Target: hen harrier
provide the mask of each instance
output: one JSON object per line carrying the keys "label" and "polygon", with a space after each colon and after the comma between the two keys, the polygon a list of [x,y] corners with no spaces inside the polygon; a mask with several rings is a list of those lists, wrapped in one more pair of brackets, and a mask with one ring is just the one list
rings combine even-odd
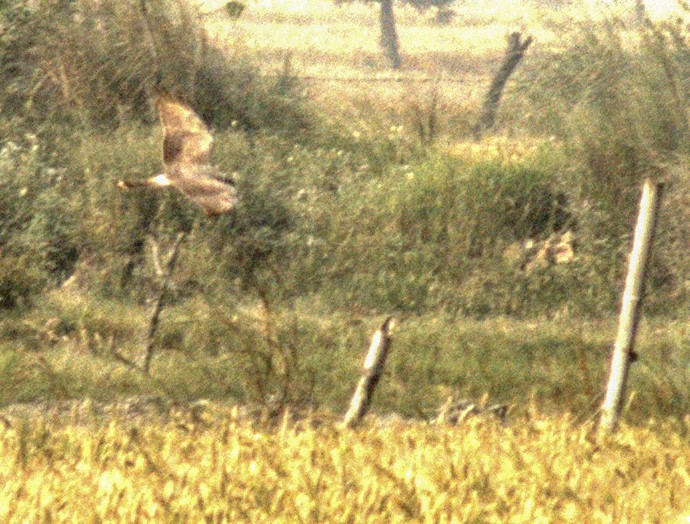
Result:
{"label": "hen harrier", "polygon": [[216,168],[210,164],[213,138],[207,127],[191,108],[162,91],[156,91],[154,100],[164,132],[163,153],[164,173],[144,180],[120,180],[117,185],[122,189],[129,189],[135,187],[151,187],[158,188],[172,186],[202,207],[208,217],[229,213],[234,209],[237,202],[237,193],[233,179],[225,176]]}

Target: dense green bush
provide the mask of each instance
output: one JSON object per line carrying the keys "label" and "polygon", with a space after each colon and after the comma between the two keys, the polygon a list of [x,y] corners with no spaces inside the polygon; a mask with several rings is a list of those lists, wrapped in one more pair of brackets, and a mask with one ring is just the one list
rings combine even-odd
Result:
{"label": "dense green bush", "polygon": [[675,154],[687,152],[688,142],[686,110],[690,102],[690,90],[685,80],[690,76],[687,57],[690,53],[690,34],[682,23],[650,24],[638,33],[631,33],[622,22],[614,19],[604,24],[578,25],[563,36],[564,48],[537,61],[522,77],[523,82],[518,91],[532,108],[527,112],[532,130],[558,136],[563,140],[575,165],[570,175],[577,178],[572,183],[592,205],[608,214],[614,236],[628,231],[642,177],[657,173]]}
{"label": "dense green bush", "polygon": [[[219,167],[228,172],[239,169],[237,180],[241,200],[235,216],[206,221],[194,204],[174,191],[134,191],[122,194],[115,189],[115,181],[122,177],[141,177],[159,171],[159,137],[145,128],[125,125],[115,132],[85,134],[62,149],[65,160],[58,183],[48,181],[36,187],[37,197],[30,202],[15,198],[7,186],[8,210],[13,206],[37,226],[11,235],[22,240],[31,232],[39,239],[33,244],[47,275],[52,275],[49,264],[61,265],[65,278],[74,265],[83,284],[106,295],[148,299],[158,286],[152,249],[157,246],[159,263],[178,230],[189,231],[175,276],[176,295],[181,298],[201,292],[206,296],[268,299],[272,302],[318,294],[331,306],[420,312],[440,307],[470,315],[535,313],[561,309],[583,299],[582,312],[600,312],[610,306],[610,300],[597,304],[595,288],[609,281],[611,268],[599,256],[583,257],[583,267],[526,273],[503,256],[507,246],[530,238],[543,239],[581,219],[563,191],[557,166],[544,148],[533,159],[469,161],[440,153],[426,155],[413,164],[391,164],[383,174],[369,171],[360,152],[299,145],[277,137],[259,136],[250,142],[240,133],[231,131],[217,135]],[[43,249],[52,238],[56,247]]]}
{"label": "dense green bush", "polygon": [[65,212],[69,210],[71,203],[68,197],[70,181],[65,178],[62,170],[51,167],[41,159],[40,148],[35,136],[27,136],[23,145],[8,141],[0,150],[0,308],[10,308],[25,304],[48,283],[62,281],[70,274],[78,256],[78,240],[69,234],[75,217]]}
{"label": "dense green bush", "polygon": [[[208,45],[195,12],[181,2],[166,10],[158,0],[149,2],[149,21],[159,58],[152,56],[145,38],[144,18],[137,2],[42,1],[30,6],[11,1],[1,12],[5,29],[2,40],[2,130],[14,134],[34,123],[40,138],[3,149],[0,252],[4,268],[21,259],[20,271],[3,271],[4,306],[14,306],[49,283],[58,283],[76,271],[90,288],[110,296],[122,294],[144,301],[157,287],[153,248],[163,253],[179,230],[189,231],[174,282],[178,299],[197,292],[280,299],[319,295],[330,305],[419,312],[436,307],[467,315],[547,313],[565,309],[585,313],[609,312],[616,305],[642,176],[663,172],[669,181],[650,287],[653,307],[659,308],[670,298],[681,304],[688,293],[684,248],[690,243],[689,190],[682,167],[689,143],[681,112],[690,96],[685,91],[685,29],[676,25],[653,26],[643,32],[640,51],[632,51],[615,23],[596,30],[579,26],[569,37],[567,49],[524,72],[531,82],[520,89],[522,108],[530,107],[529,125],[534,132],[556,134],[560,140],[545,141],[536,153],[469,157],[429,145],[371,107],[363,106],[360,119],[328,122],[309,113],[288,73],[275,81],[262,78],[249,58],[238,52],[228,60]],[[145,93],[159,74],[171,89],[187,100],[218,130],[215,161],[228,174],[236,171],[240,200],[236,216],[205,221],[193,204],[175,192],[116,192],[115,180],[147,176],[160,171],[160,132],[131,120],[154,123]],[[578,264],[527,272],[504,257],[507,246],[531,239],[538,241],[564,229],[577,229]],[[80,123],[66,132],[64,124]]]}
{"label": "dense green bush", "polygon": [[[331,180],[331,191],[306,186],[301,206],[310,212],[303,217],[300,234],[303,242],[302,267],[298,274],[311,281],[314,292],[319,289],[341,303],[359,303],[375,309],[395,309],[419,311],[459,300],[457,286],[476,273],[485,273],[492,265],[501,264],[503,249],[510,243],[528,238],[544,238],[553,232],[569,227],[570,217],[565,195],[560,193],[556,173],[537,163],[527,164],[498,160],[479,163],[466,162],[443,155],[433,155],[412,165],[392,166],[383,176],[373,176],[354,170],[337,181]],[[505,307],[496,302],[492,311],[505,312]]]}
{"label": "dense green bush", "polygon": [[[30,5],[15,0],[3,3],[0,16],[3,32],[0,41],[0,125],[8,139],[23,140],[28,129],[32,132],[31,159],[24,158],[30,149],[13,152],[9,142],[3,151],[9,159],[2,172],[3,259],[12,265],[21,258],[30,261],[18,272],[4,272],[3,305],[12,306],[47,283],[63,281],[76,268],[81,282],[109,294],[136,291],[142,300],[155,281],[145,247],[151,240],[162,247],[181,229],[192,231],[190,248],[213,253],[217,263],[206,276],[240,277],[243,285],[256,285],[257,267],[279,246],[277,232],[290,221],[281,207],[281,196],[267,182],[260,188],[252,178],[242,180],[242,205],[229,242],[227,224],[203,225],[195,208],[174,192],[118,194],[113,186],[120,177],[144,177],[160,171],[160,136],[131,122],[156,122],[147,97],[151,86],[158,82],[192,105],[214,129],[235,128],[257,136],[287,132],[293,142],[307,136],[314,120],[288,70],[277,78],[265,78],[249,55],[239,52],[229,57],[211,45],[197,11],[186,2],[147,1],[147,15],[142,12],[140,2],[41,0]],[[241,141],[240,152],[230,151],[230,171],[252,165],[251,141]]]}

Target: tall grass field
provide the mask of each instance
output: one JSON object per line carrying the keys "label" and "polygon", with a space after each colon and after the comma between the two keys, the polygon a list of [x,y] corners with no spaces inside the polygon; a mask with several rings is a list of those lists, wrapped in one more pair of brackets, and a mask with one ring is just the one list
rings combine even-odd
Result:
{"label": "tall grass field", "polygon": [[625,427],[607,442],[597,443],[588,425],[575,425],[566,417],[540,417],[509,427],[479,422],[456,428],[394,422],[384,426],[366,426],[354,433],[328,426],[315,429],[295,428],[288,425],[269,434],[234,422],[226,411],[220,421],[200,423],[148,423],[133,427],[118,420],[106,425],[23,425],[0,436],[1,461],[0,514],[5,522],[67,522],[74,521],[161,522],[180,521],[253,522],[684,522],[688,513],[690,447],[677,428],[654,423],[636,429]]}

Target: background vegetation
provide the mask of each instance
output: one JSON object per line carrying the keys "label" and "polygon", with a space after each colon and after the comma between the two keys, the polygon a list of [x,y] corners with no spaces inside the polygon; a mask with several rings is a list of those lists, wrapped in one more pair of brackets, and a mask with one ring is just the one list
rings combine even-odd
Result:
{"label": "background vegetation", "polygon": [[[222,2],[147,1],[151,41],[139,0],[0,0],[0,518],[3,522],[211,520],[332,522],[358,520],[505,522],[669,521],[688,516],[688,370],[690,366],[690,275],[686,252],[690,243],[688,9],[642,23],[633,9],[586,10],[593,2],[430,2],[460,15],[440,20],[442,9],[418,10],[411,2],[395,4],[404,65],[393,77],[378,46],[376,9],[362,2],[249,2],[237,20],[229,17]],[[215,164],[237,177],[240,200],[236,215],[212,221],[176,192],[117,193],[115,181],[159,173],[161,136],[148,94],[157,80],[200,113],[216,133]],[[660,178],[667,184],[640,338],[624,413],[626,425],[612,438],[595,438],[593,421],[600,406],[641,178]],[[370,416],[355,433],[334,424],[346,407],[370,336],[384,315],[397,316],[391,355]],[[503,35],[516,28],[536,39],[507,88],[494,134],[475,142],[471,132],[486,87],[505,46]],[[136,367],[145,346],[153,299],[160,293],[160,265],[180,230],[187,233],[161,318],[150,376]],[[463,398],[509,404],[507,421],[473,418],[456,427],[429,423],[443,402]],[[574,239],[575,258],[564,264],[537,253],[562,241],[564,233]]]}
{"label": "background vegetation", "polygon": [[[465,18],[443,28],[411,7],[400,7],[399,20],[407,78],[435,81],[388,84],[379,67],[375,38],[364,38],[377,23],[369,7],[358,5],[267,12],[253,3],[236,22],[207,6],[147,2],[155,55],[146,41],[144,16],[138,2],[41,0],[32,4],[9,1],[1,4],[0,79],[0,292],[2,353],[3,403],[49,397],[110,396],[158,389],[112,358],[113,353],[135,356],[143,342],[147,307],[159,284],[155,263],[181,229],[188,231],[157,345],[162,353],[154,374],[171,395],[227,397],[264,402],[279,392],[282,399],[338,408],[346,397],[373,319],[391,311],[403,319],[392,390],[381,395],[381,405],[410,414],[428,413],[449,389],[474,396],[486,392],[516,404],[536,393],[547,409],[585,410],[601,388],[613,315],[618,302],[641,177],[652,175],[667,181],[661,225],[648,290],[648,313],[670,321],[688,306],[690,283],[685,252],[690,240],[688,165],[688,29],[683,19],[636,24],[632,14],[610,12],[603,18],[588,18],[581,12],[525,7],[521,20],[538,39],[506,95],[496,135],[474,143],[470,132],[482,90],[504,44],[500,38],[481,37],[507,21],[504,14],[464,3]],[[209,222],[176,193],[117,193],[114,182],[123,177],[142,177],[159,169],[160,134],[147,95],[156,77],[203,116],[216,131],[215,163],[237,176],[241,200],[236,218]],[[678,324],[650,344],[650,358],[636,384],[654,391],[634,408],[641,419],[656,409],[668,415],[682,413],[689,399],[682,386],[688,357],[686,326]],[[575,234],[576,260],[526,269],[527,249],[565,231]],[[299,80],[322,71],[327,62],[332,75],[376,76],[380,83]],[[313,31],[319,20],[336,28],[329,39],[295,41],[291,28]],[[536,341],[520,322],[546,322]],[[551,337],[547,319],[557,319],[570,327]],[[529,379],[535,365],[544,367],[544,379]],[[284,41],[265,35],[280,24]],[[584,336],[592,322],[596,327],[593,345]],[[224,380],[199,378],[223,370]],[[81,353],[84,368],[71,366]]]}

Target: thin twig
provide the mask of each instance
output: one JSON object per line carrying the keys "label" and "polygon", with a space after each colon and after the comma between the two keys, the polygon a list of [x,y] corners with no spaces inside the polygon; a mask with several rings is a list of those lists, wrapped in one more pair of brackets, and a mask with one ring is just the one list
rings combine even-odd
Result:
{"label": "thin twig", "polygon": [[151,317],[147,337],[147,345],[144,357],[143,369],[145,374],[149,374],[150,365],[154,352],[155,338],[158,328],[160,315],[164,306],[166,294],[168,290],[170,279],[178,258],[180,244],[187,234],[187,232],[180,232],[177,237],[172,247],[167,261],[165,267],[165,271],[156,302],[155,302]]}

